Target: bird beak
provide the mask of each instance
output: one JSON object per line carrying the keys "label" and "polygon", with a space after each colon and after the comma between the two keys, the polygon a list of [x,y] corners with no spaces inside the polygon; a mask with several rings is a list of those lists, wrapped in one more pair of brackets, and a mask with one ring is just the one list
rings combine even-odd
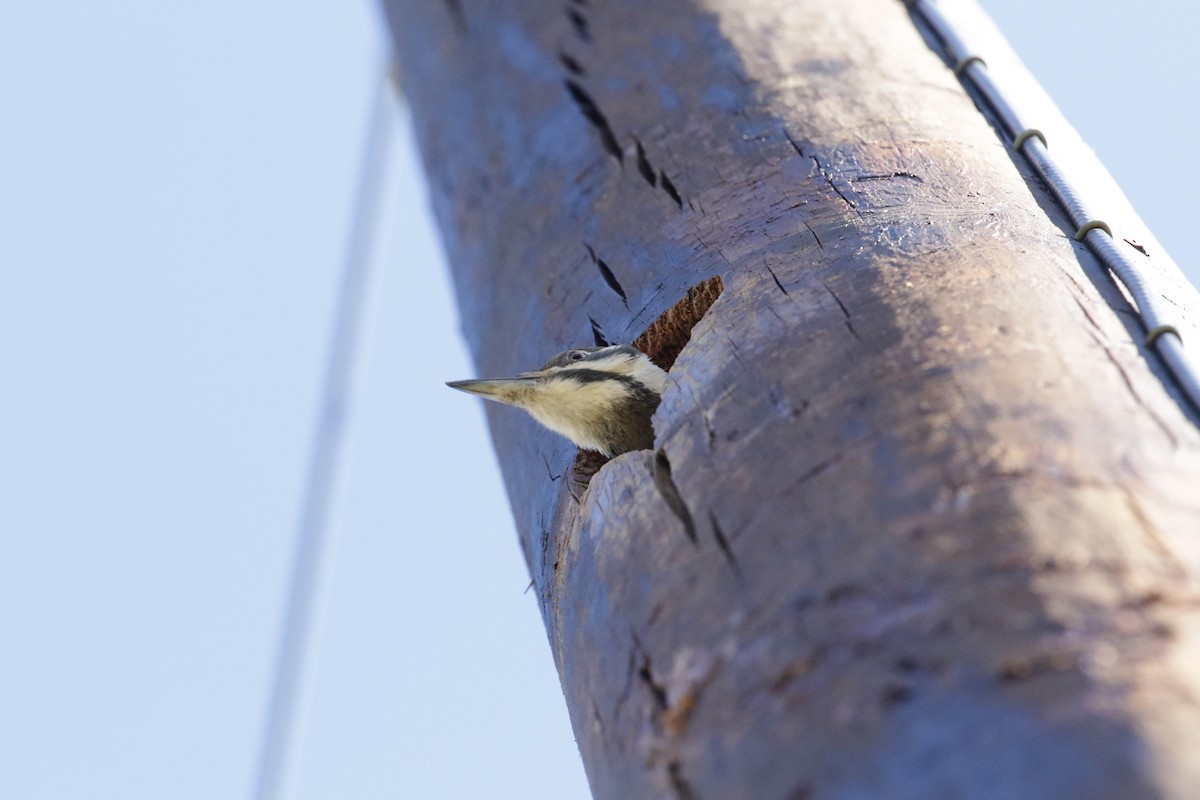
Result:
{"label": "bird beak", "polygon": [[449,387],[493,401],[513,405],[520,405],[522,399],[528,396],[533,390],[536,385],[536,379],[522,375],[515,378],[471,380],[454,381],[445,383]]}

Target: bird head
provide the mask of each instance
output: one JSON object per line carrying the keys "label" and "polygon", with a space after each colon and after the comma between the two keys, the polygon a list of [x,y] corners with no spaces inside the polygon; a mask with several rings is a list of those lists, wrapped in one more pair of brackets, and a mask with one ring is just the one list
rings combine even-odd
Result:
{"label": "bird head", "polygon": [[611,456],[632,450],[652,448],[654,436],[651,419],[665,385],[666,373],[652,362],[646,354],[628,345],[610,345],[604,347],[571,349],[554,356],[539,369],[509,378],[456,381],[446,383],[451,387],[489,400],[522,408],[544,426],[566,437],[580,447]]}

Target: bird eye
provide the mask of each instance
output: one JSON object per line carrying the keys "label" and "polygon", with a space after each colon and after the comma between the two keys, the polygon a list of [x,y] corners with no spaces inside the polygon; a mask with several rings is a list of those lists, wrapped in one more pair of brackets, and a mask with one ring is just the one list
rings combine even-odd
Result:
{"label": "bird eye", "polygon": [[569,361],[577,361],[582,360],[585,356],[585,352],[577,350],[571,352],[569,356]]}

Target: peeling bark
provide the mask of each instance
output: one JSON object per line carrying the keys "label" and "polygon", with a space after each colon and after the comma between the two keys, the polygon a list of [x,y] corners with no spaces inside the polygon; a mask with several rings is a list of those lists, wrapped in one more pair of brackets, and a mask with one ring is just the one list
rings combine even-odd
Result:
{"label": "peeling bark", "polygon": [[591,786],[597,798],[819,798],[1091,800],[1192,799],[1200,779],[1200,435],[1126,331],[1127,305],[1085,249],[1071,241],[1040,187],[1029,183],[895,0],[610,0],[583,3],[385,0],[471,347],[482,374],[511,374],[579,343],[636,340],[671,370],[655,423],[655,449],[604,461],[582,456],[512,408],[487,411]]}

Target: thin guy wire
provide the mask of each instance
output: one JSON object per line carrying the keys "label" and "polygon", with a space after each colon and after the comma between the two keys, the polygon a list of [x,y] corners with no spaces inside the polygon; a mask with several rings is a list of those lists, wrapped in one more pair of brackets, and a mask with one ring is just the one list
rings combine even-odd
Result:
{"label": "thin guy wire", "polygon": [[372,244],[376,233],[391,137],[390,81],[382,68],[370,119],[332,335],[301,512],[292,573],[269,708],[261,746],[254,796],[257,800],[282,800],[293,765],[304,678],[327,536],[329,511],[343,448],[349,397],[364,313],[371,284]]}
{"label": "thin guy wire", "polygon": [[986,59],[971,51],[962,37],[931,0],[904,0],[906,4],[941,42],[944,53],[961,82],[971,85],[980,96],[991,119],[1015,150],[1021,154],[1046,185],[1075,228],[1077,240],[1082,241],[1105,267],[1126,289],[1133,300],[1146,331],[1144,346],[1157,352],[1185,397],[1196,410],[1200,412],[1200,367],[1194,355],[1186,349],[1179,330],[1162,300],[1162,292],[1155,287],[1152,275],[1147,274],[1126,250],[1115,243],[1109,226],[1093,213],[1086,200],[1050,154],[1046,139],[1040,130],[1028,126],[987,71]]}

